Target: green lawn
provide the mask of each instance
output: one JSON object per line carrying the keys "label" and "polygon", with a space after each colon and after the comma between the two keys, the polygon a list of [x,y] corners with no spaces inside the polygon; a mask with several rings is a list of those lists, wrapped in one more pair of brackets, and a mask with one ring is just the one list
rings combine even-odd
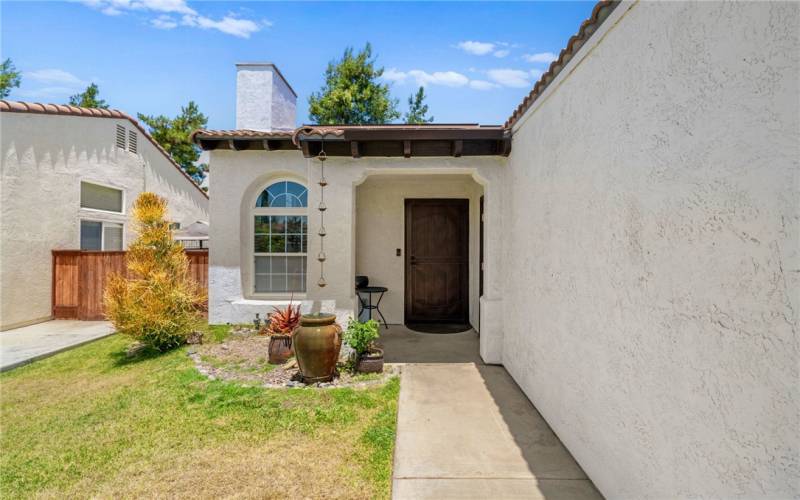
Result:
{"label": "green lawn", "polygon": [[[194,368],[183,348],[163,355],[146,354],[130,361],[125,355],[128,340],[114,336],[0,375],[0,491],[4,498],[35,497],[178,497],[343,498],[389,498],[399,382],[395,379],[384,387],[366,390],[338,389],[327,390],[305,389],[277,390],[244,387],[203,378]],[[211,331],[220,340],[225,332]]]}

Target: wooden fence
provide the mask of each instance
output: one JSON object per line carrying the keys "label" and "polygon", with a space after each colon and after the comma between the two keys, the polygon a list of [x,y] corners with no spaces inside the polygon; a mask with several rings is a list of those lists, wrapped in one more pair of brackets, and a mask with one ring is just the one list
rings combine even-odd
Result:
{"label": "wooden fence", "polygon": [[[102,251],[52,250],[52,316],[57,319],[99,320],[105,319],[103,307],[103,294],[110,274],[126,272],[125,251]],[[201,287],[206,294],[208,287],[208,249],[202,250],[186,250],[189,259],[190,275]]]}

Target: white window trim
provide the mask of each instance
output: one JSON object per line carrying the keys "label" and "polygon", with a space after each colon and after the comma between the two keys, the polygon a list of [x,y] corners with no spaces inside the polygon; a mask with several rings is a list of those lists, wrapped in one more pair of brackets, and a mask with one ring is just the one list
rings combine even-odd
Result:
{"label": "white window trim", "polygon": [[[255,236],[254,217],[261,215],[296,215],[309,217],[308,207],[282,208],[256,207],[258,199],[265,189],[273,184],[281,182],[292,182],[302,185],[308,191],[306,181],[291,177],[280,177],[271,179],[260,187],[251,201],[248,219],[248,250],[249,262],[250,296],[257,299],[264,299],[283,300],[291,298],[298,299],[305,299],[308,291],[308,251],[299,253],[275,253],[255,252]],[[256,273],[255,258],[261,256],[306,256],[306,291],[300,292],[256,292]]]}
{"label": "white window trim", "polygon": [[[120,215],[127,215],[127,194],[126,189],[120,186],[95,181],[88,179],[79,179],[78,187],[79,199],[79,210],[100,213]],[[122,192],[122,198],[121,205],[122,210],[121,212],[85,207],[81,206],[81,198],[80,200],[81,186],[84,182],[85,183],[116,190]],[[90,219],[82,219],[86,221]]]}
{"label": "white window trim", "polygon": [[[101,223],[101,250],[87,250],[90,251],[125,251],[127,246],[126,231],[126,224],[122,221],[112,221],[100,219],[96,219],[81,217],[79,220],[79,247],[80,245],[80,239],[81,221]],[[105,228],[107,225],[122,226],[122,250],[105,250]]]}

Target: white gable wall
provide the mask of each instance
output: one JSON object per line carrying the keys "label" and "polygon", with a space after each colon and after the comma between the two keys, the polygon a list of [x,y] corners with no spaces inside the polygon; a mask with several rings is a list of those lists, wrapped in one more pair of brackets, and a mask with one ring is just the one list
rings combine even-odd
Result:
{"label": "white gable wall", "polygon": [[799,348],[797,326],[800,297],[799,177],[800,7],[797,3],[623,3],[515,127],[504,208],[507,235],[503,363],[604,495],[610,498],[788,498],[800,495]]}
{"label": "white gable wall", "polygon": [[[145,190],[154,192],[168,199],[170,219],[185,226],[199,220],[208,220],[208,199],[193,186],[138,130],[138,155],[115,147],[116,125],[121,123],[127,130],[135,130],[130,121],[122,119],[82,117],[3,112],[0,116],[0,226],[0,328],[4,329],[49,318],[51,311],[51,249],[78,249],[80,245],[80,219],[88,219],[124,223],[126,244],[136,238],[128,219],[132,204],[138,194]],[[82,180],[124,189],[125,213],[121,215],[80,209],[80,184]]]}

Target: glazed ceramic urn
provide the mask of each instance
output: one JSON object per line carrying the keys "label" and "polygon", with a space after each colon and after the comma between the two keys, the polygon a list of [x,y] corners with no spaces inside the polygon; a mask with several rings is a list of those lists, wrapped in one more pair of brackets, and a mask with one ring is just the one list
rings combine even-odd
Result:
{"label": "glazed ceramic urn", "polygon": [[293,339],[293,346],[299,369],[305,383],[330,382],[334,376],[342,340],[341,333],[341,328],[336,322],[335,314],[316,313],[301,316],[300,325],[295,331]]}

